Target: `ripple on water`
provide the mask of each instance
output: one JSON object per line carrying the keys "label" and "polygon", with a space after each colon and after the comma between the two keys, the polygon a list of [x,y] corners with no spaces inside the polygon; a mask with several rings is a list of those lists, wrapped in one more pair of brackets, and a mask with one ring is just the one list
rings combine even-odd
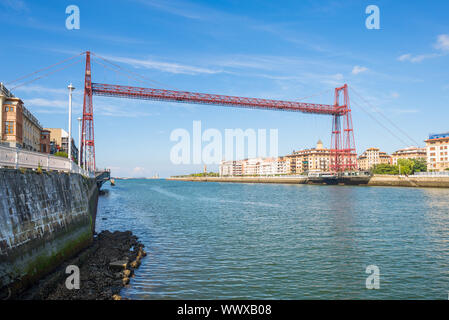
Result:
{"label": "ripple on water", "polygon": [[[108,195],[100,197],[96,230],[132,230],[146,246],[148,254],[132,280],[130,287],[123,290],[122,295],[136,299],[272,299],[447,299],[449,248],[449,190],[431,189],[291,185],[202,183],[155,180],[118,180],[116,187],[105,186],[110,190]],[[372,264],[378,265],[381,273],[381,290],[367,290],[365,267]]]}

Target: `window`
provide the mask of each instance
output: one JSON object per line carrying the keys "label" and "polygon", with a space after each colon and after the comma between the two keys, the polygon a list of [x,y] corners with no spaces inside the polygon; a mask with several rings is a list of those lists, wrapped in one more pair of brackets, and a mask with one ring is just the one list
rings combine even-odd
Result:
{"label": "window", "polygon": [[5,105],[5,112],[14,112],[14,106],[12,105]]}
{"label": "window", "polygon": [[6,121],[5,124],[5,134],[13,134],[14,132],[14,122],[12,121]]}

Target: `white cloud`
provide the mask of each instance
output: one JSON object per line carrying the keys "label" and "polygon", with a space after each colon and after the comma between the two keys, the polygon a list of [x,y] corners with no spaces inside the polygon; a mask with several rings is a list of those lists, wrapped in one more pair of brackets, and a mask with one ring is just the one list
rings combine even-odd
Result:
{"label": "white cloud", "polygon": [[360,73],[364,72],[368,70],[368,68],[360,66],[356,66],[358,65],[354,66],[352,70],[352,74],[356,75]]}
{"label": "white cloud", "polygon": [[398,56],[398,60],[402,62],[407,61],[414,63],[420,62],[426,59],[434,58],[440,56],[441,56],[441,54],[433,53],[431,54],[425,54],[413,56],[412,54],[404,54],[399,57]]}
{"label": "white cloud", "polygon": [[399,98],[400,94],[399,96],[399,93],[395,92],[393,92],[390,94],[392,98],[396,99]]}
{"label": "white cloud", "polygon": [[434,45],[435,48],[441,51],[442,52],[436,53],[413,55],[409,53],[405,54],[404,54],[398,57],[398,60],[404,62],[404,61],[408,61],[414,63],[420,62],[424,60],[438,57],[446,55],[449,51],[449,35],[447,34],[442,34],[437,37],[437,41]]}
{"label": "white cloud", "polygon": [[437,39],[437,43],[435,44],[435,48],[447,52],[449,52],[449,34],[440,34]]}
{"label": "white cloud", "polygon": [[10,8],[16,11],[27,11],[29,10],[25,3],[23,1],[19,0],[2,0],[1,2],[0,0],[0,5]]}
{"label": "white cloud", "polygon": [[167,62],[158,61],[150,59],[138,59],[121,57],[111,56],[107,56],[106,59],[127,64],[136,67],[141,67],[149,69],[154,69],[166,72],[177,74],[207,74],[211,74],[220,73],[220,70],[214,70],[206,68]]}
{"label": "white cloud", "polygon": [[34,106],[39,107],[48,107],[62,109],[68,109],[68,101],[66,100],[56,100],[41,98],[35,98],[33,99],[26,99],[26,105],[32,107]]}

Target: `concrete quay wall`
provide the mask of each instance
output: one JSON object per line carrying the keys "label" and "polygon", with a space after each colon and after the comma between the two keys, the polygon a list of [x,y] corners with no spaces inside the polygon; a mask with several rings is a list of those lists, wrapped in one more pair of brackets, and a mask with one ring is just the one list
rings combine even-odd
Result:
{"label": "concrete quay wall", "polygon": [[[407,187],[424,187],[445,188],[449,188],[449,177],[427,176],[408,176],[410,177],[393,175],[374,175],[369,179],[368,183],[361,183],[360,186],[384,186]],[[305,184],[310,183],[306,177],[172,177],[167,180],[187,181],[210,182],[223,182],[246,183],[277,183],[300,184]],[[346,183],[350,185],[354,183]]]}
{"label": "concrete quay wall", "polygon": [[70,258],[89,245],[93,239],[98,198],[99,191],[95,179],[90,179],[77,174],[46,172],[41,173],[9,169],[0,169],[0,297],[4,298],[13,296],[30,286],[65,260]]}

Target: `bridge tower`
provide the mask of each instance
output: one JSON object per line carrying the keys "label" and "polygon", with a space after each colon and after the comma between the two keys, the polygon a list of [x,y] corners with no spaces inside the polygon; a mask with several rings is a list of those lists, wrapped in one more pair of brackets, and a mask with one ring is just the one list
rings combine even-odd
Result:
{"label": "bridge tower", "polygon": [[[340,172],[353,170],[357,170],[356,155],[355,143],[352,120],[351,111],[349,102],[348,87],[346,83],[344,86],[335,88],[335,100],[334,105],[336,112],[333,116],[332,122],[331,145],[331,160],[330,169],[334,172]],[[343,92],[343,104],[340,104],[340,93]],[[342,123],[341,118],[343,118],[343,126]]]}
{"label": "bridge tower", "polygon": [[84,168],[90,172],[95,171],[95,153],[94,130],[93,108],[92,97],[91,65],[90,51],[86,51],[86,56],[85,80],[84,91],[83,114],[82,121],[82,136],[81,147],[81,163]]}

